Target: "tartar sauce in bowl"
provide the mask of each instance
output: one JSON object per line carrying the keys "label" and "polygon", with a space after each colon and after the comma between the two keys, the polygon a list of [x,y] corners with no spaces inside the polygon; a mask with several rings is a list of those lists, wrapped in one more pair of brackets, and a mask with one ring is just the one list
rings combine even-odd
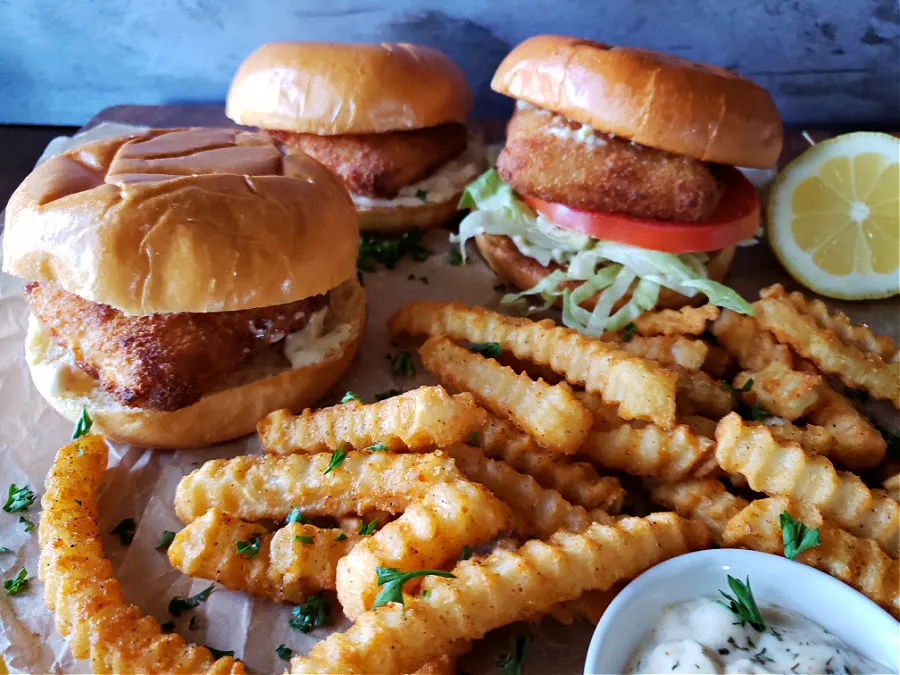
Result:
{"label": "tartar sauce in bowl", "polygon": [[871,660],[849,648],[841,640],[813,621],[795,612],[773,605],[760,605],[759,610],[765,624],[764,631],[759,631],[748,623],[740,621],[736,615],[713,597],[703,597],[672,604],[664,608],[655,626],[644,639],[630,659],[627,672],[636,674],[653,673],[832,673],[836,674],[889,673],[890,668]]}

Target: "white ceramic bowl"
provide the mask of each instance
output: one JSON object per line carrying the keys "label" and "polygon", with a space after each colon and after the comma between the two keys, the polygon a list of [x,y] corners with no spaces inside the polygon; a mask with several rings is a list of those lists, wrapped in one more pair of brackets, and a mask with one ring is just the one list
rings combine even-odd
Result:
{"label": "white ceramic bowl", "polygon": [[779,605],[808,617],[839,637],[851,648],[870,659],[890,667],[892,673],[900,673],[900,624],[876,604],[847,585],[813,568],[775,555],[740,549],[711,549],[678,556],[650,569],[628,584],[604,612],[589,646],[584,671],[585,675],[623,673],[634,650],[656,623],[663,607],[671,604],[703,596],[717,596],[719,589],[727,589],[727,574],[742,579],[749,576],[754,596],[758,603]]}

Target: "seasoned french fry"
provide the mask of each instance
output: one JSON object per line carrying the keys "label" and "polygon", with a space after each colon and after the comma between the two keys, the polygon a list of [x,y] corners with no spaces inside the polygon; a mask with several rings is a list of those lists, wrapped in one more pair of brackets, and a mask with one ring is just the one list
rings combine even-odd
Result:
{"label": "seasoned french fry", "polygon": [[[481,485],[466,480],[435,485],[420,501],[410,505],[400,517],[358,543],[337,565],[337,595],[344,612],[351,620],[371,607],[379,589],[376,583],[376,567],[394,568],[403,571],[441,568],[447,563],[457,559],[465,545],[475,546],[486,543],[509,524],[510,508]],[[412,593],[414,587],[411,581],[405,589]]]}
{"label": "seasoned french fry", "polygon": [[428,662],[415,671],[415,675],[457,675],[457,659],[456,655],[444,654]]}
{"label": "seasoned french fry", "polygon": [[762,299],[754,303],[758,323],[773,333],[779,341],[789,345],[797,353],[813,362],[822,372],[838,376],[847,386],[865,391],[874,397],[889,400],[895,407],[900,408],[900,361],[887,363],[878,355],[844,343],[829,329],[820,328],[812,318],[798,311],[792,303],[784,298],[784,291],[777,285],[761,292]]}
{"label": "seasoned french fry", "polygon": [[340,516],[378,509],[397,514],[423,495],[435,483],[461,479],[461,475],[450,458],[440,452],[421,454],[369,453],[350,450],[339,465],[325,473],[332,461],[333,454],[246,456],[209,461],[181,480],[176,491],[175,512],[187,524],[214,507],[244,520],[284,519],[295,506],[310,516]]}
{"label": "seasoned french fry", "polygon": [[798,419],[819,402],[823,388],[821,376],[796,371],[786,367],[782,362],[774,361],[761,370],[753,372],[742,372],[735,377],[733,384],[734,390],[743,391],[748,381],[752,380],[750,388],[741,395],[744,402],[750,404],[758,403],[772,415],[791,421]]}
{"label": "seasoned french fry", "polygon": [[698,415],[689,415],[678,419],[679,423],[687,425],[695,435],[702,436],[711,439],[715,439],[715,432],[717,425],[717,421],[709,418]]}
{"label": "seasoned french fry", "polygon": [[900,563],[883,552],[875,541],[856,537],[821,517],[816,509],[783,497],[755,500],[733,517],[729,522],[723,535],[723,546],[746,548],[782,555],[784,549],[780,517],[786,511],[809,528],[818,528],[820,544],[799,553],[795,560],[830,574],[856,589],[892,613],[895,617],[900,618]]}
{"label": "seasoned french fry", "polygon": [[715,445],[711,439],[695,435],[687,425],[680,425],[672,429],[663,429],[655,425],[637,426],[626,424],[606,432],[591,432],[586,442],[579,450],[579,454],[606,468],[621,470],[636,476],[659,477],[672,483],[690,477],[704,477],[718,472],[714,456]]}
{"label": "seasoned french fry", "polygon": [[560,529],[582,531],[594,520],[584,508],[572,504],[564,499],[558,491],[542,488],[534,478],[516,471],[503,462],[486,458],[479,448],[458,444],[445,450],[454,459],[459,469],[470,479],[485,486],[512,509],[512,527],[518,534],[543,538]]}
{"label": "seasoned french fry", "polygon": [[745,508],[748,502],[742,498],[730,493],[720,481],[713,479],[693,479],[674,483],[666,483],[656,480],[647,480],[645,484],[650,493],[651,500],[658,505],[671,509],[683,517],[698,520],[706,525],[713,539],[721,545],[724,532],[730,520]]}
{"label": "seasoned french fry", "polygon": [[488,422],[477,436],[478,443],[487,457],[502,460],[518,472],[530,475],[543,487],[557,491],[566,499],[587,509],[600,508],[611,514],[619,513],[626,493],[616,477],[599,475],[593,466],[586,462],[576,462],[558,453],[543,450],[526,434],[517,429],[511,424],[493,415],[489,415]]}
{"label": "seasoned french fry", "polygon": [[847,316],[839,311],[829,311],[825,303],[818,299],[807,300],[800,292],[785,294],[779,284],[761,291],[761,297],[767,297],[771,294],[788,302],[799,312],[812,318],[820,328],[832,331],[845,345],[854,346],[863,351],[879,356],[884,362],[896,361],[898,355],[897,347],[889,337],[875,335],[867,326],[853,324]]}
{"label": "seasoned french fry", "polygon": [[714,418],[720,418],[735,408],[735,393],[722,389],[722,383],[714,380],[704,372],[689,372],[679,369],[672,369],[677,371],[678,380],[677,397],[679,414],[697,414]]}
{"label": "seasoned french fry", "polygon": [[761,328],[753,317],[738,314],[729,310],[723,310],[712,326],[712,331],[718,341],[737,361],[741,368],[750,371],[759,371],[771,363],[778,362],[787,367],[792,366],[792,355],[788,346],[778,343],[771,333]]}
{"label": "seasoned french fry", "polygon": [[819,403],[810,410],[807,416],[811,424],[824,428],[832,437],[832,444],[827,454],[837,463],[848,468],[858,470],[870,468],[881,462],[885,455],[887,446],[883,436],[854,406],[845,396],[825,386],[821,393]]}
{"label": "seasoned french fry", "polygon": [[[245,522],[216,509],[212,509],[177,533],[168,550],[168,556],[172,565],[189,576],[213,580],[232,590],[245,590],[253,594],[284,602],[301,603],[309,594],[324,590],[334,590],[337,561],[360,539],[354,530],[344,533],[344,537],[338,537],[342,530],[334,528],[319,528],[308,524],[290,523],[272,534],[259,524]],[[238,553],[238,542],[258,543],[258,549],[249,554]]]}
{"label": "seasoned french fry", "polygon": [[823,516],[832,520],[856,536],[874,539],[893,558],[900,554],[900,505],[881,490],[870,490],[856,474],[836,471],[828,459],[804,451],[799,445],[775,440],[768,428],[760,424],[745,424],[735,412],[720,421],[716,436],[717,440],[716,459],[723,470],[745,475],[751,489],[773,496],[783,496],[803,502],[820,510]]}
{"label": "seasoned french fry", "polygon": [[492,359],[486,358],[457,345],[445,337],[432,336],[418,350],[426,368],[452,389],[458,391],[466,390],[472,392],[478,402],[499,416],[507,418],[527,432],[543,447],[567,454],[572,454],[583,441],[592,424],[592,416],[578,401],[567,388],[547,384],[540,380],[534,381],[526,373],[518,373]]}
{"label": "seasoned french fry", "polygon": [[[592,429],[600,431],[605,431],[613,429],[627,422],[618,415],[618,410],[616,406],[605,403],[600,395],[584,391],[574,391],[573,393],[578,400],[590,411],[594,419]],[[636,420],[633,424],[639,426],[643,423]]]}
{"label": "seasoned french fry", "polygon": [[667,335],[700,335],[706,330],[708,322],[715,320],[719,315],[720,311],[718,306],[707,304],[698,307],[686,306],[677,310],[665,309],[648,312],[641,315],[634,321],[637,333],[644,336]]}
{"label": "seasoned french fry", "polygon": [[468,392],[451,397],[441,386],[420,388],[371,404],[363,404],[353,401],[314,411],[306,410],[296,417],[286,410],[278,410],[263,418],[257,428],[263,446],[267,452],[282,454],[297,452],[320,452],[344,446],[361,450],[380,443],[381,450],[400,451],[422,451],[462,441],[485,423],[485,414]]}
{"label": "seasoned french fry", "polygon": [[699,371],[707,358],[709,348],[706,343],[698,339],[692,339],[679,335],[658,335],[653,337],[633,336],[628,342],[616,342],[628,353],[654,361],[665,367],[671,367],[678,366],[690,372]]}
{"label": "seasoned french fry", "polygon": [[824,427],[810,424],[800,427],[779,418],[768,418],[764,422],[775,439],[784,442],[791,442],[799,444],[806,450],[812,453],[822,455],[827,457],[831,455],[834,447],[834,436]]}
{"label": "seasoned french fry", "polygon": [[45,481],[46,489],[42,499],[40,576],[44,580],[45,605],[56,613],[56,627],[61,636],[68,637],[73,656],[78,659],[90,658],[91,672],[104,673],[140,672],[153,673],[244,673],[243,665],[231,657],[213,658],[209,650],[203,646],[189,645],[176,633],[162,633],[158,620],[142,614],[136,606],[125,603],[119,582],[111,576],[111,566],[103,556],[102,545],[96,518],[97,504],[95,489],[106,467],[107,450],[103,437],[90,434],[59,450]]}
{"label": "seasoned french fry", "polygon": [[549,366],[572,383],[583,386],[587,391],[601,394],[607,403],[619,405],[619,414],[625,419],[645,419],[667,427],[674,423],[676,378],[657,364],[631,355],[611,343],[586,337],[576,331],[557,326],[549,321],[538,322],[505,316],[479,307],[470,307],[457,303],[418,301],[407,304],[391,317],[389,325],[392,334],[429,335],[445,334],[453,339],[477,342],[495,342],[519,359]]}
{"label": "seasoned french fry", "polygon": [[900,501],[900,473],[893,474],[895,475],[890,476],[884,480],[883,485],[884,490],[895,500]]}
{"label": "seasoned french fry", "polygon": [[408,673],[446,652],[448,646],[462,640],[476,640],[495,628],[549,610],[555,603],[572,599],[591,589],[604,590],[667,558],[706,546],[708,539],[703,525],[682,519],[673,514],[654,514],[645,518],[624,518],[609,527],[594,523],[583,533],[557,532],[546,542],[532,539],[516,551],[498,550],[483,560],[462,561],[454,568],[454,579],[426,578],[421,586],[430,592],[405,599],[405,607],[393,602],[360,615],[347,633],[335,633],[312,648],[308,655],[291,660],[291,673]]}
{"label": "seasoned french fry", "polygon": [[591,624],[596,625],[609,605],[615,598],[624,586],[624,584],[618,583],[607,590],[593,590],[587,591],[577,598],[553,605],[548,611],[548,615],[558,622],[564,625],[572,625],[577,618],[581,618]]}

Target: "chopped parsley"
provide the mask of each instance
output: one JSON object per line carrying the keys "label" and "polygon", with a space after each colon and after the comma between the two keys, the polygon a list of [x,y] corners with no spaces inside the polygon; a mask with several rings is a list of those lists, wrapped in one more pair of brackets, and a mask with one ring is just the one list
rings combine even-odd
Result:
{"label": "chopped parsley", "polygon": [[750,407],[746,414],[745,419],[752,421],[760,421],[765,419],[770,416],[767,410],[765,410],[756,400]]}
{"label": "chopped parsley", "polygon": [[166,551],[173,541],[175,536],[175,532],[164,530],[155,546],[155,550]]}
{"label": "chopped parsley", "polygon": [[499,343],[495,342],[487,342],[481,343],[473,342],[468,347],[469,351],[480,354],[486,357],[495,359],[499,357],[502,352],[502,349]]}
{"label": "chopped parsley", "polygon": [[408,351],[400,351],[390,359],[392,373],[398,375],[409,377],[415,375],[416,371],[412,358],[412,354]]}
{"label": "chopped parsley", "polygon": [[478,438],[477,431],[472,431],[471,434],[467,443],[469,446],[477,446],[478,444]]}
{"label": "chopped parsley", "polygon": [[283,644],[280,644],[275,650],[276,655],[281,659],[287,661],[291,659],[293,655],[293,650],[287,647]]}
{"label": "chopped parsley", "polygon": [[455,578],[452,573],[439,570],[421,570],[406,572],[391,568],[376,567],[376,580],[378,585],[382,587],[373,602],[371,610],[393,601],[403,604],[402,586],[409,580],[416,577],[429,576],[436,576],[448,578]]}
{"label": "chopped parsley", "polygon": [[9,513],[18,512],[26,510],[31,506],[35,499],[35,494],[27,485],[20,488],[13,482],[8,489],[8,495],[5,503],[2,508],[5,512]]}
{"label": "chopped parsley", "polygon": [[196,630],[199,626],[199,620],[197,616],[193,615],[190,620],[189,623],[189,627],[188,625],[189,630]]}
{"label": "chopped parsley", "polygon": [[404,393],[402,390],[396,389],[392,389],[375,395],[377,401],[381,401]]}
{"label": "chopped parsley", "polygon": [[119,536],[120,545],[125,546],[129,546],[133,541],[136,530],[136,521],[132,518],[126,518],[113,528],[110,533]]}
{"label": "chopped parsley", "polygon": [[820,545],[819,528],[810,529],[803,523],[793,518],[789,512],[785,511],[780,514],[780,524],[782,533],[784,557],[792,560],[803,551],[816,546]]}
{"label": "chopped parsley", "polygon": [[181,615],[184,611],[193,609],[199,606],[201,602],[205,602],[213,591],[216,584],[211,584],[207,588],[193,596],[182,597],[176,596],[169,601],[168,610],[171,615],[176,617]]}
{"label": "chopped parsley", "polygon": [[364,536],[370,536],[374,534],[376,525],[379,523],[377,518],[367,523],[363,519],[360,525],[357,534]]}
{"label": "chopped parsley", "polygon": [[8,549],[10,548],[4,546],[0,546],[0,554],[8,554],[12,553],[11,549]]}
{"label": "chopped parsley", "polygon": [[86,406],[83,406],[81,413],[75,425],[72,435],[72,440],[76,440],[90,433],[92,427],[93,421],[88,412]]}
{"label": "chopped parsley", "polygon": [[449,252],[448,261],[451,266],[461,266],[463,263],[462,256],[460,252],[457,248],[452,248]]}
{"label": "chopped parsley", "polygon": [[423,203],[427,202],[427,192],[423,190],[418,190],[416,193],[416,197],[422,201]]}
{"label": "chopped parsley", "polygon": [[413,281],[417,280],[424,285],[428,285],[430,282],[429,277],[425,276],[416,277],[416,274],[410,273],[407,278],[408,280]]}
{"label": "chopped parsley", "polygon": [[3,587],[7,594],[11,596],[15,595],[26,589],[29,585],[29,581],[27,577],[27,570],[23,567],[16,575],[16,576],[3,582]]}
{"label": "chopped parsley", "polygon": [[19,517],[18,522],[24,525],[24,529],[25,533],[29,533],[35,528],[35,524],[31,521],[23,517]]}
{"label": "chopped parsley", "polygon": [[624,328],[624,332],[622,336],[622,342],[630,342],[633,337],[635,333],[637,328],[635,323],[632,322],[627,324]]}
{"label": "chopped parsley", "polygon": [[759,632],[765,632],[767,627],[760,613],[753,596],[748,577],[744,583],[728,574],[727,580],[729,587],[733,594],[732,596],[720,590],[720,594],[727,600],[728,605],[721,601],[716,601],[738,617],[741,627],[745,622]]}
{"label": "chopped parsley", "polygon": [[373,452],[388,451],[388,446],[380,442],[378,442],[363,449],[366,451]]}
{"label": "chopped parsley", "polygon": [[343,396],[340,402],[345,403],[353,401],[361,403],[363,402],[360,396],[354,392],[348,390]]}
{"label": "chopped parsley", "polygon": [[757,653],[750,657],[751,661],[761,666],[764,666],[769,663],[774,663],[776,660],[766,655],[767,648],[764,647]]}
{"label": "chopped parsley", "polygon": [[344,451],[344,446],[342,446],[335,450],[332,455],[328,465],[322,475],[326,475],[341,465],[346,458],[348,453]]}
{"label": "chopped parsley", "polygon": [[346,534],[344,532],[340,532],[335,536],[335,541],[344,541],[348,538]]}
{"label": "chopped parsley", "polygon": [[320,594],[316,594],[309,597],[305,603],[295,606],[292,611],[292,616],[288,623],[291,628],[300,632],[308,633],[315,628],[326,625],[328,620],[329,608],[324,598]]}
{"label": "chopped parsley", "polygon": [[464,545],[461,552],[459,559],[462,560],[469,560],[472,555],[472,550],[470,546]]}
{"label": "chopped parsley", "polygon": [[734,391],[738,393],[746,393],[750,391],[752,387],[754,382],[753,378],[748,378],[740,388],[736,388],[731,384],[726,381],[722,381],[721,389],[724,391]]}
{"label": "chopped parsley", "polygon": [[260,548],[259,536],[254,536],[247,540],[241,540],[236,542],[235,546],[237,554],[243,555],[248,559],[253,559],[258,555]]}
{"label": "chopped parsley", "polygon": [[303,516],[299,508],[293,507],[286,518],[286,524],[295,523],[303,523]]}
{"label": "chopped parsley", "polygon": [[306,535],[295,535],[293,540],[303,544],[313,544],[314,542],[313,537]]}
{"label": "chopped parsley", "polygon": [[417,227],[395,238],[387,238],[368,233],[361,233],[357,264],[358,271],[364,272],[375,272],[381,266],[392,270],[400,260],[407,257],[417,262],[425,261],[431,254],[431,250],[421,244],[422,230]]}
{"label": "chopped parsley", "polygon": [[520,636],[515,637],[511,642],[511,650],[509,654],[505,655],[499,664],[500,671],[505,675],[521,675],[523,671],[524,661],[526,653],[531,643],[532,639],[531,635]]}

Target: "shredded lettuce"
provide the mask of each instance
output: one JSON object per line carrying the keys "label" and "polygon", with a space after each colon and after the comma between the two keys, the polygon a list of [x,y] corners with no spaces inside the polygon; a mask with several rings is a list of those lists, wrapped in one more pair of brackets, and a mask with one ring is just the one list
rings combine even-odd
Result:
{"label": "shredded lettuce", "polygon": [[[462,258],[466,258],[466,242],[479,234],[495,234],[509,236],[522,253],[546,266],[556,262],[561,266],[531,288],[502,298],[504,304],[518,303],[526,296],[540,296],[544,301],[532,310],[548,308],[557,298],[562,298],[563,323],[588,335],[598,336],[604,332],[620,330],[642,313],[656,306],[661,288],[667,288],[689,297],[703,292],[711,303],[744,314],[753,314],[752,306],[733,290],[708,278],[705,263],[709,257],[704,253],[673,254],[597,239],[558,228],[524,203],[494,169],[489,169],[466,188],[459,203],[459,209],[475,209],[460,222],[458,241]],[[594,309],[590,311],[580,306],[582,302],[599,293]],[[612,308],[630,292],[630,297],[615,313]]]}

